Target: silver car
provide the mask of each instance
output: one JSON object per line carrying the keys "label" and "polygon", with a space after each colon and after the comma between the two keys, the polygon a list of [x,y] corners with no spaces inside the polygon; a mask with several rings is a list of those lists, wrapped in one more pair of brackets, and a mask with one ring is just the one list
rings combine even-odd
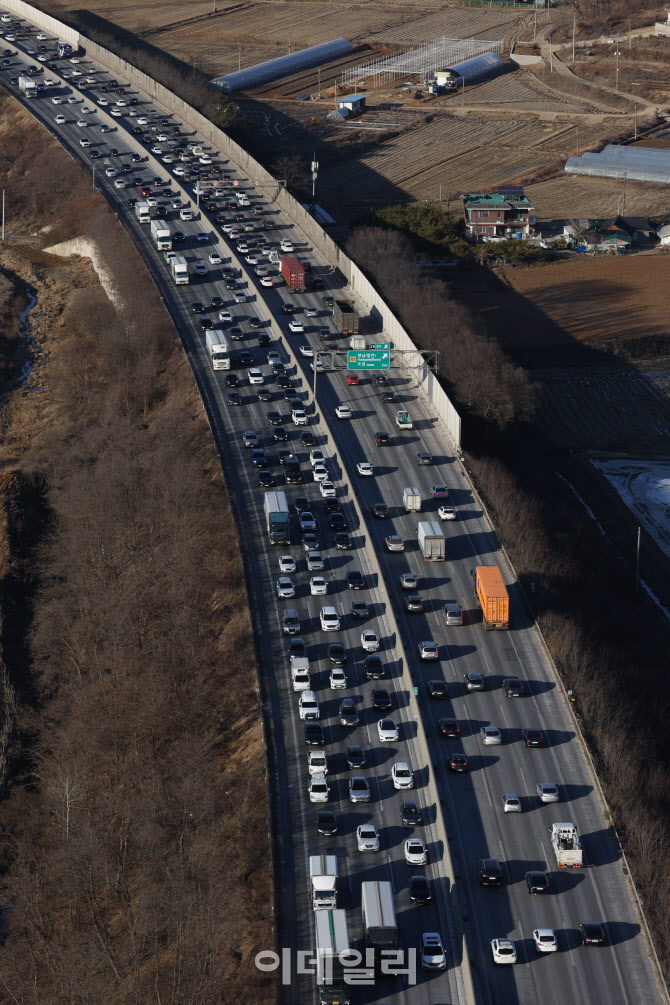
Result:
{"label": "silver car", "polygon": [[349,798],[351,803],[365,803],[369,802],[371,797],[369,784],[367,780],[364,776],[354,776],[349,779]]}
{"label": "silver car", "polygon": [[560,801],[560,794],[557,785],[553,783],[538,783],[536,787],[537,795],[539,796],[542,803],[554,803]]}

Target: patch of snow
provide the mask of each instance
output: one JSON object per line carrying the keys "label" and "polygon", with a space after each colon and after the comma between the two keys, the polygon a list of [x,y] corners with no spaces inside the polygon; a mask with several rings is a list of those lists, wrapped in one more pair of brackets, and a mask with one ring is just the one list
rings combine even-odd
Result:
{"label": "patch of snow", "polygon": [[606,536],[605,531],[597,519],[593,512],[570,482],[558,473],[554,472],[554,473],[572,492],[580,502],[590,517],[596,524],[602,535]]}
{"label": "patch of snow", "polygon": [[593,466],[600,471],[615,489],[639,522],[653,538],[666,555],[670,556],[670,462],[618,459],[603,461],[592,461]]}
{"label": "patch of snow", "polygon": [[105,266],[95,242],[85,238],[78,237],[44,249],[45,252],[63,257],[68,257],[75,255],[89,259],[98,276],[99,280],[109,299],[116,305],[121,305],[121,298],[114,284],[112,276]]}

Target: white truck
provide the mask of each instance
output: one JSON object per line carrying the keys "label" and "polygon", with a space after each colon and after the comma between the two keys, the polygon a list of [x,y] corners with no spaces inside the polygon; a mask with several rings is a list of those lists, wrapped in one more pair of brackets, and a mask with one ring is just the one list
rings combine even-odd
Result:
{"label": "white truck", "polygon": [[135,205],[135,213],[137,220],[141,223],[151,223],[151,208],[146,201],[138,201]]}
{"label": "white truck", "polygon": [[337,858],[333,855],[319,855],[309,857],[309,867],[312,896],[312,905],[314,910],[333,909],[337,907]]}
{"label": "white truck", "polygon": [[151,235],[155,246],[158,251],[172,250],[172,238],[170,230],[168,226],[163,220],[157,219],[151,219]]}
{"label": "white truck", "polygon": [[354,350],[366,350],[366,343],[365,336],[356,334],[351,336],[349,340],[349,347]]}
{"label": "white truck", "polygon": [[30,98],[37,97],[38,93],[37,84],[36,80],[32,77],[24,75],[18,77],[18,84],[20,91],[24,94],[26,98]]}
{"label": "white truck", "polygon": [[551,841],[556,857],[559,868],[580,868],[582,864],[582,848],[576,825],[570,822],[558,823],[553,823],[550,831]]}
{"label": "white truck", "polygon": [[315,943],[316,981],[320,1005],[350,1005],[350,997],[348,985],[344,981],[345,968],[340,957],[342,953],[346,956],[353,952],[349,940],[345,909],[318,910],[314,913],[316,934]]}
{"label": "white truck", "polygon": [[211,329],[206,332],[206,344],[211,363],[214,370],[230,370],[230,359],[228,342],[223,331],[216,329]]}
{"label": "white truck", "polygon": [[389,881],[363,881],[361,888],[361,906],[365,948],[374,950],[374,967],[376,975],[380,973],[382,963],[390,958],[382,954],[397,951],[399,944],[399,936],[394,904],[393,888]]}
{"label": "white truck", "polygon": [[413,422],[407,411],[399,410],[396,414],[396,424],[399,429],[413,429]]}
{"label": "white truck", "polygon": [[182,285],[189,284],[189,273],[187,260],[183,257],[177,256],[170,260],[170,267],[173,280],[176,285]]}
{"label": "white truck", "polygon": [[405,487],[403,491],[403,504],[406,512],[420,512],[421,508],[421,497],[419,488],[415,487]]}
{"label": "white truck", "polygon": [[446,545],[445,536],[440,523],[436,521],[419,521],[417,532],[418,540],[424,561],[444,561],[446,557]]}

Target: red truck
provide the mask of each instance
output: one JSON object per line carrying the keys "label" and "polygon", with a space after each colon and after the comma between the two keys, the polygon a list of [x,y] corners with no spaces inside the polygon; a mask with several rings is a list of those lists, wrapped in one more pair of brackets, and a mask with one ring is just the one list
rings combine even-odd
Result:
{"label": "red truck", "polygon": [[296,257],[283,257],[281,260],[281,274],[285,281],[288,287],[289,293],[302,293],[306,291],[305,278],[305,271],[303,266]]}
{"label": "red truck", "polygon": [[509,597],[498,566],[477,566],[474,572],[474,592],[478,603],[482,610],[485,629],[490,630],[494,629],[505,630],[509,629]]}

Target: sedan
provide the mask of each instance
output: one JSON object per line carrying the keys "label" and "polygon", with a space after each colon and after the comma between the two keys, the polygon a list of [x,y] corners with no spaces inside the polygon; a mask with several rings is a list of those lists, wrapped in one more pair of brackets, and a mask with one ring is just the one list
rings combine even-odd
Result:
{"label": "sedan", "polygon": [[275,486],[275,479],[271,472],[267,469],[262,469],[258,471],[258,483],[261,487],[268,488]]}
{"label": "sedan", "polygon": [[502,742],[502,735],[499,728],[491,725],[480,728],[480,734],[484,744],[487,745],[500,745]]}
{"label": "sedan", "polygon": [[423,641],[418,644],[418,654],[420,659],[427,661],[439,660],[439,647],[432,641]]}
{"label": "sedan", "polygon": [[604,928],[602,924],[598,922],[585,922],[580,924],[579,928],[583,946],[602,946],[606,945],[606,937]]}
{"label": "sedan", "polygon": [[193,267],[193,270],[196,275],[200,275],[204,276],[207,275],[207,267],[204,262],[196,262]]}
{"label": "sedan", "polygon": [[420,811],[415,801],[411,800],[407,800],[402,803],[401,810],[401,817],[402,825],[406,827],[412,827],[421,825],[422,819]]}
{"label": "sedan", "polygon": [[457,720],[450,718],[442,718],[438,720],[438,729],[441,735],[448,738],[456,738],[460,736],[460,727]]}
{"label": "sedan", "polygon": [[361,644],[364,651],[369,652],[375,652],[379,650],[380,646],[379,640],[375,632],[369,629],[362,632],[361,637]]}
{"label": "sedan", "polygon": [[385,688],[373,688],[371,692],[371,701],[373,709],[380,711],[386,711],[390,710],[392,705],[391,698],[388,692]]}
{"label": "sedan", "polygon": [[304,725],[304,734],[306,746],[323,746],[325,743],[325,736],[322,726],[318,723],[311,722]]}
{"label": "sedan", "polygon": [[299,347],[299,351],[302,356],[311,358],[314,354],[313,348],[309,345],[303,345]]}
{"label": "sedan", "polygon": [[438,514],[441,520],[457,520],[457,515],[455,509],[452,505],[448,504],[442,504],[438,509]]}
{"label": "sedan", "polygon": [[378,721],[378,734],[380,742],[397,742],[399,739],[399,729],[395,722],[392,718],[384,718]]}
{"label": "sedan", "polygon": [[414,591],[418,589],[418,577],[412,573],[403,573],[400,577],[400,585],[403,590]]}
{"label": "sedan", "polygon": [[361,573],[357,570],[351,570],[347,573],[346,578],[347,588],[351,590],[360,590],[365,588],[365,580]]}
{"label": "sedan", "polygon": [[524,695],[524,689],[522,681],[517,677],[511,677],[503,680],[503,690],[507,698],[520,697]]}
{"label": "sedan", "polygon": [[359,723],[359,717],[353,699],[347,698],[342,701],[340,705],[339,711],[340,725],[347,727],[356,727]]}
{"label": "sedan", "polygon": [[265,276],[261,278],[261,285],[264,287],[272,287],[274,284],[272,277]]}
{"label": "sedan", "polygon": [[367,603],[360,601],[352,601],[351,606],[351,613],[354,618],[363,620],[369,616],[369,609]]}
{"label": "sedan", "polygon": [[430,883],[426,877],[422,876],[411,876],[409,881],[408,888],[409,896],[411,902],[423,906],[429,903],[432,899]]}
{"label": "sedan", "polygon": [[433,459],[431,454],[427,452],[419,452],[416,456],[417,464],[420,466],[428,466],[433,464]]}
{"label": "sedan", "polygon": [[356,833],[357,837],[357,846],[359,851],[379,851],[380,847],[380,842],[379,835],[375,826],[371,824],[363,824],[358,826]]}
{"label": "sedan", "polygon": [[238,392],[231,392],[228,396],[228,403],[233,406],[241,406],[243,403],[241,396]]}
{"label": "sedan", "polygon": [[522,739],[525,747],[541,747],[545,746],[545,740],[543,732],[541,730],[533,728],[523,729],[521,732]]}
{"label": "sedan", "polygon": [[277,582],[277,594],[280,599],[284,599],[293,598],[295,595],[295,589],[291,579],[287,576],[281,576]]}
{"label": "sedan", "polygon": [[221,255],[217,252],[211,252],[208,257],[209,263],[215,265],[221,265],[222,261]]}
{"label": "sedan", "polygon": [[315,576],[310,578],[310,594],[313,596],[317,596],[326,595],[328,591],[327,581],[321,576]]}
{"label": "sedan", "polygon": [[442,484],[433,484],[431,487],[431,494],[434,499],[443,498],[448,498],[449,492],[446,486]]}
{"label": "sedan", "polygon": [[538,783],[536,787],[536,791],[542,803],[554,803],[560,801],[560,794],[557,786],[553,783]]}
{"label": "sedan", "polygon": [[492,939],[491,946],[494,964],[512,964],[517,962],[517,954],[514,942],[506,937],[501,939]]}
{"label": "sedan", "polygon": [[304,324],[297,320],[291,320],[288,326],[290,331],[294,333],[304,333]]}
{"label": "sedan", "polygon": [[480,885],[485,886],[502,886],[504,881],[503,873],[498,860],[491,858],[486,858],[478,861],[477,866],[477,872]]}
{"label": "sedan", "polygon": [[349,780],[349,799],[351,803],[370,802],[371,795],[369,783],[364,776],[352,776]]}
{"label": "sedan", "polygon": [[421,937],[420,960],[422,970],[441,970],[445,969],[447,965],[446,954],[442,942],[440,934],[436,932],[424,932]]}
{"label": "sedan", "polygon": [[350,406],[343,403],[341,403],[336,406],[335,411],[335,415],[340,419],[351,419],[353,414]]}
{"label": "sedan", "polygon": [[359,377],[354,374],[349,374],[346,378],[346,383],[351,386],[355,386],[359,384]]}
{"label": "sedan", "polygon": [[408,865],[415,866],[419,866],[426,865],[428,859],[426,846],[422,839],[418,838],[410,838],[405,841],[404,848],[405,861]]}
{"label": "sedan", "polygon": [[366,766],[366,756],[362,747],[358,745],[348,745],[346,749],[346,757],[347,767],[350,769],[362,768]]}
{"label": "sedan", "polygon": [[558,948],[556,937],[553,929],[543,928],[533,929],[533,937],[537,952],[556,952]]}
{"label": "sedan", "polygon": [[373,504],[371,508],[373,516],[377,518],[382,519],[388,518],[388,508],[386,504],[381,502],[378,502]]}
{"label": "sedan", "polygon": [[279,568],[282,573],[295,573],[297,570],[297,564],[295,559],[290,555],[284,555],[279,557]]}
{"label": "sedan", "polygon": [[447,754],[447,761],[450,771],[457,773],[466,773],[468,770],[468,764],[467,759],[464,753],[455,751]]}
{"label": "sedan", "polygon": [[395,392],[389,390],[382,393],[382,403],[397,403],[398,400]]}
{"label": "sedan", "polygon": [[345,689],[347,686],[347,680],[345,672],[339,667],[332,667],[330,674],[330,689]]}
{"label": "sedan", "polygon": [[328,473],[327,469],[323,463],[314,465],[312,470],[313,480],[316,482],[320,482],[328,480]]}
{"label": "sedan", "polygon": [[337,642],[329,644],[328,649],[328,658],[331,663],[339,665],[345,664],[348,660],[348,653],[343,643]]}
{"label": "sedan", "polygon": [[400,536],[393,534],[385,537],[385,543],[388,551],[393,552],[404,552],[404,541]]}
{"label": "sedan", "polygon": [[438,700],[443,700],[448,698],[448,686],[445,680],[432,680],[428,682],[428,691],[431,698]]}
{"label": "sedan", "polygon": [[358,473],[362,476],[372,476],[374,472],[372,465],[366,461],[362,461],[357,463],[357,469]]}
{"label": "sedan", "polygon": [[548,879],[544,872],[535,870],[525,873],[525,880],[529,894],[549,894],[549,884]]}

